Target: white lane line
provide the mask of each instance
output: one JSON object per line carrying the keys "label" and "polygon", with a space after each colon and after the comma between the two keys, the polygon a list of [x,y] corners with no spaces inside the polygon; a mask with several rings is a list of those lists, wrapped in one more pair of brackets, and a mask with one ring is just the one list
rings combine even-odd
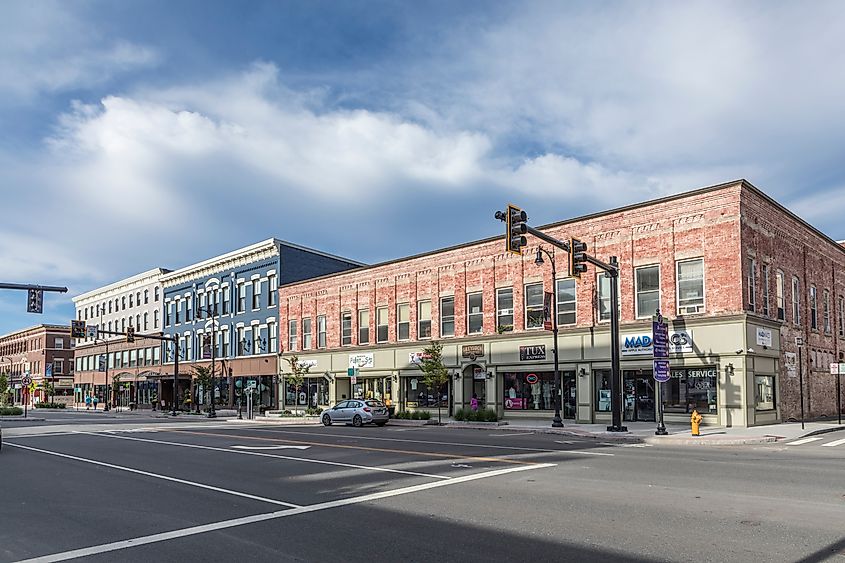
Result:
{"label": "white lane line", "polygon": [[186,485],[249,499],[268,503],[293,508],[299,508],[300,505],[258,496],[186,480],[127,467],[61,453],[23,445],[10,442],[6,442],[6,445],[45,454],[73,460],[118,470]]}
{"label": "white lane line", "polygon": [[274,446],[259,446],[237,445],[233,445],[229,447],[236,449],[251,450],[271,450],[290,449],[305,450],[310,448],[311,446],[282,445]]}
{"label": "white lane line", "polygon": [[845,439],[841,439],[835,441],[823,444],[822,443],[822,447],[833,447],[845,444]]}
{"label": "white lane line", "polygon": [[446,480],[452,479],[452,477],[441,475],[380,467],[353,464],[272,454],[253,451],[238,450],[193,444],[181,443],[109,434],[103,434],[92,432],[80,432],[78,433],[109,438],[129,440],[182,447],[224,452],[232,454],[260,456],[306,463],[311,463],[382,472],[394,473]]}
{"label": "white lane line", "polygon": [[498,449],[535,452],[557,452],[562,450],[553,449],[510,446],[485,444],[433,441],[428,441],[397,438],[373,437],[349,434],[344,435],[310,432],[296,432],[281,430],[262,428],[250,428],[256,430],[267,433],[277,433],[301,435],[324,436],[345,438],[355,440],[369,440],[410,443],[437,445],[472,447]]}
{"label": "white lane line", "polygon": [[569,445],[582,442],[581,440],[555,440],[555,443]]}
{"label": "white lane line", "polygon": [[809,438],[804,438],[799,440],[787,443],[785,445],[789,446],[796,445],[801,445],[823,439],[820,437],[807,437]]}
{"label": "white lane line", "polygon": [[492,437],[502,437],[521,436],[532,435],[535,433],[533,432],[525,432],[521,433],[509,432],[508,433],[498,434],[490,434],[487,436]]}
{"label": "white lane line", "polygon": [[364,503],[466,482],[518,472],[546,468],[556,466],[551,463],[525,466],[519,466],[452,478],[451,480],[427,483],[386,491],[296,508],[223,521],[120,541],[28,559],[18,563],[50,563],[111,552],[144,545],[260,522],[340,507]]}

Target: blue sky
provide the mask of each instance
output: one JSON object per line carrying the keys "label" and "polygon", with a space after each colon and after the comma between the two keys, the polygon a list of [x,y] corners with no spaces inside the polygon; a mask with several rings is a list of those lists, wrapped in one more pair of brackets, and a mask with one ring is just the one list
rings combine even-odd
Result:
{"label": "blue sky", "polygon": [[845,204],[845,72],[845,6],[838,2],[478,2],[318,1],[229,2],[161,1],[127,2],[6,0],[0,4],[0,147],[0,281],[68,286],[69,294],[46,296],[44,315],[26,315],[24,293],[0,291],[0,334],[42,322],[68,323],[74,295],[157,266],[176,268],[274,236],[366,262],[385,260],[498,234],[502,228],[491,216],[509,201],[523,205],[535,225],[744,177],[835,239],[845,238],[841,217]]}

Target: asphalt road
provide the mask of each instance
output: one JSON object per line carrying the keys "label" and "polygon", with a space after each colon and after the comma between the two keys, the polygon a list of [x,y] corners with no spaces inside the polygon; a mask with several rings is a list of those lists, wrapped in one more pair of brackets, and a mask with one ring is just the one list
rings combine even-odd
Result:
{"label": "asphalt road", "polygon": [[136,427],[74,424],[40,435],[22,427],[8,432],[0,459],[3,517],[0,526],[0,562],[48,556],[41,562],[83,557],[96,561],[504,561],[845,561],[845,447],[673,448],[604,444],[591,440],[525,433],[444,429],[433,427],[247,427],[216,421],[185,423],[145,420]]}

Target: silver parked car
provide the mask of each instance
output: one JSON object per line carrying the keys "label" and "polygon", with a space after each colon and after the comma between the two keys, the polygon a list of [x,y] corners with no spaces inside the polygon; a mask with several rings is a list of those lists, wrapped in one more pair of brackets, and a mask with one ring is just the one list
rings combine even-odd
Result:
{"label": "silver parked car", "polygon": [[379,401],[373,400],[354,399],[341,401],[332,408],[325,411],[322,416],[322,421],[324,425],[328,426],[334,423],[350,423],[354,426],[358,427],[364,424],[374,423],[378,426],[383,426],[388,422],[389,416],[387,407]]}

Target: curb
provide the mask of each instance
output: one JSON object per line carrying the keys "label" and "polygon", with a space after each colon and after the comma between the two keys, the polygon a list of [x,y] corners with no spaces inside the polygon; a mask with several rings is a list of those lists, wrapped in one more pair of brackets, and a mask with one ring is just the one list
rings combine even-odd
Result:
{"label": "curb", "polygon": [[44,418],[30,417],[29,416],[25,418],[23,415],[7,415],[9,416],[3,415],[5,416],[0,416],[0,421],[44,421],[48,420]]}
{"label": "curb", "polygon": [[798,437],[798,438],[802,438],[816,435],[825,434],[838,431],[845,430],[845,425],[841,426],[835,426],[831,428],[825,428],[809,432]]}
{"label": "curb", "polygon": [[653,445],[672,445],[695,446],[723,446],[752,445],[776,442],[778,438],[774,436],[722,438],[724,437],[709,438],[705,435],[698,438],[688,437],[659,437],[655,436],[645,438],[643,442]]}
{"label": "curb", "polygon": [[517,432],[528,432],[540,434],[550,434],[606,441],[616,441],[630,443],[642,443],[643,439],[639,436],[628,433],[592,433],[574,430],[540,427],[527,427],[507,426],[507,422],[503,423],[487,423],[491,426],[482,426],[477,423],[467,423],[459,424],[455,422],[448,422],[443,425],[445,428],[460,429],[483,430],[491,430]]}

